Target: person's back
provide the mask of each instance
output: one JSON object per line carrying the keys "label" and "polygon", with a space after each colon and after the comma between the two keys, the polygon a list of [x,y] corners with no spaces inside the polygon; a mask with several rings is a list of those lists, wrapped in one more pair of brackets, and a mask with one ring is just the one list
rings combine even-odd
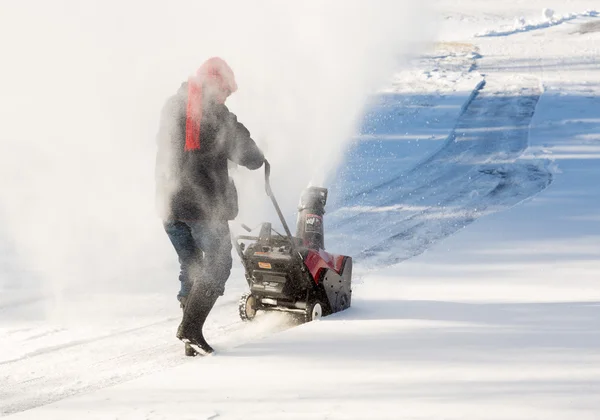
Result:
{"label": "person's back", "polygon": [[170,99],[164,109],[159,137],[159,150],[157,162],[157,198],[162,204],[161,216],[165,220],[233,220],[237,215],[237,194],[228,173],[228,159],[250,169],[257,169],[262,165],[264,158],[262,153],[251,138],[249,132],[223,104],[208,98],[204,98],[199,134],[200,141],[196,149],[186,145],[186,106],[188,94],[188,83],[184,83],[177,94]]}
{"label": "person's back", "polygon": [[231,243],[228,222],[236,217],[238,211],[237,192],[228,172],[228,160],[251,169],[258,169],[264,163],[264,156],[252,139],[249,132],[224,105],[225,99],[237,89],[231,68],[220,59],[214,58],[207,61],[192,78],[182,85],[177,94],[170,98],[163,109],[158,139],[158,148],[156,166],[157,201],[165,229],[178,255],[181,266],[179,299],[184,309],[184,317],[177,334],[178,338],[195,345],[207,352],[213,351],[203,338],[202,329],[204,322],[216,300],[222,294],[231,269]]}

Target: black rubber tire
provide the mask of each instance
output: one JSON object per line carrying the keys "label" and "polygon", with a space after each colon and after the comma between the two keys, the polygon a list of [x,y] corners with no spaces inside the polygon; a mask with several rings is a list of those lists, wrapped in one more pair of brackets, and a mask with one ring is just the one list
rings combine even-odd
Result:
{"label": "black rubber tire", "polygon": [[239,301],[238,307],[239,313],[240,318],[244,321],[252,321],[255,317],[258,309],[257,300],[252,294],[248,293],[242,296]]}

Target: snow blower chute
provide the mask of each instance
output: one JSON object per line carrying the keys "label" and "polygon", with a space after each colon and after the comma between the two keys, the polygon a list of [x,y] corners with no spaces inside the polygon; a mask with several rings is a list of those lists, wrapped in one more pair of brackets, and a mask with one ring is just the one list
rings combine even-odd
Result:
{"label": "snow blower chute", "polygon": [[[268,222],[261,223],[259,236],[240,235],[235,238],[235,246],[245,269],[245,276],[251,291],[241,297],[239,305],[239,314],[242,319],[248,321],[253,319],[258,311],[285,311],[299,314],[303,321],[307,322],[348,308],[351,304],[351,287],[352,261],[351,257],[331,254],[325,251],[324,241],[323,220],[327,198],[327,188],[309,187],[303,191],[300,199],[296,235],[292,235],[271,188],[270,181],[270,165],[265,161],[265,188],[282,223],[286,235],[276,232]],[[244,229],[251,232],[249,228],[243,225]]]}

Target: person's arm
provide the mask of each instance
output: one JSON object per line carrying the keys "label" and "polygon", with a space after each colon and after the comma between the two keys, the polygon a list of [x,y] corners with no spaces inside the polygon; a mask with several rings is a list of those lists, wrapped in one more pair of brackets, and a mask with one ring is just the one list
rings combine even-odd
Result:
{"label": "person's arm", "polygon": [[172,97],[167,101],[162,110],[160,119],[159,128],[156,138],[157,145],[156,168],[157,175],[167,176],[171,172],[178,146],[183,147],[183,140],[185,133],[185,122],[180,102],[176,97]]}
{"label": "person's arm", "polygon": [[226,122],[229,131],[228,140],[228,158],[232,161],[249,169],[254,170],[260,168],[263,164],[265,159],[262,152],[251,137],[249,130],[242,124],[237,121],[237,117],[232,113],[227,110]]}

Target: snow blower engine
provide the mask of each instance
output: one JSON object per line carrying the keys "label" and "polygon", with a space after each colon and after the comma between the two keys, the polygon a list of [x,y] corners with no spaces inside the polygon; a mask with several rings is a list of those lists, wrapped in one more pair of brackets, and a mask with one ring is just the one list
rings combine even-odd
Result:
{"label": "snow blower engine", "polygon": [[[348,308],[351,304],[351,287],[352,261],[351,257],[331,254],[325,251],[323,231],[323,218],[327,196],[327,188],[309,187],[303,191],[299,205],[296,236],[292,235],[273,193],[270,184],[270,165],[265,161],[265,189],[272,202],[284,228],[285,234],[277,233],[268,222],[261,224],[258,236],[239,235],[235,239],[235,247],[245,269],[245,276],[251,291],[242,296],[239,305],[239,314],[243,321],[253,320],[258,311],[282,311],[296,313],[302,321],[307,322]],[[252,232],[247,226],[242,225],[245,230]]]}

